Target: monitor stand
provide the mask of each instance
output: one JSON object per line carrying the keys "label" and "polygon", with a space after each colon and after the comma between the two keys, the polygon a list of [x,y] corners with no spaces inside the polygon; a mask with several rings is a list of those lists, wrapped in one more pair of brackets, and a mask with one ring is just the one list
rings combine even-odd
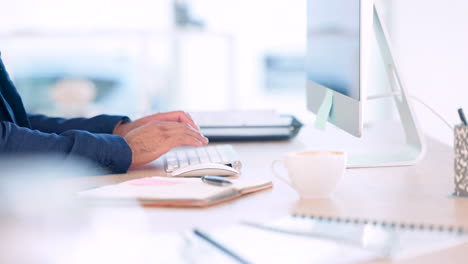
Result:
{"label": "monitor stand", "polygon": [[426,149],[426,144],[421,130],[415,117],[411,104],[409,95],[403,82],[398,72],[398,66],[392,54],[392,50],[386,29],[383,25],[377,8],[374,3],[373,14],[373,22],[374,30],[378,45],[388,74],[390,82],[390,86],[392,91],[388,94],[383,96],[376,96],[367,99],[370,100],[381,97],[392,96],[398,111],[406,142],[402,147],[394,151],[390,151],[382,150],[381,152],[360,154],[350,154],[348,160],[348,168],[361,168],[382,167],[405,166],[413,165],[419,162],[424,156]]}

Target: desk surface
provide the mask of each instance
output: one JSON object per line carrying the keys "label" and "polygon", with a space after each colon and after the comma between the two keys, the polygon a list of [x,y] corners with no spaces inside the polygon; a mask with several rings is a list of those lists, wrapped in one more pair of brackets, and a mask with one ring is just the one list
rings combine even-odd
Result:
{"label": "desk surface", "polygon": [[[424,159],[416,166],[404,167],[361,169],[349,169],[340,183],[331,199],[320,199],[309,202],[314,214],[321,215],[379,219],[400,222],[441,224],[468,227],[468,199],[456,199],[449,196],[453,191],[453,148],[428,138],[428,151]],[[289,187],[280,181],[273,179],[274,186],[272,189],[251,195],[223,204],[203,209],[145,208],[144,212],[150,221],[152,230],[157,232],[186,231],[194,227],[207,228],[220,227],[239,222],[240,220],[267,221],[287,215],[293,208],[301,203],[297,194]],[[243,169],[241,177],[260,177],[273,178],[269,167],[272,161],[283,156],[285,152],[329,148],[329,144],[323,143],[325,135],[306,127],[297,138],[289,142],[237,143],[233,145],[242,157]],[[100,176],[77,179],[83,188],[149,176],[163,175],[162,164],[157,161],[144,167],[130,171],[126,174]],[[464,253],[468,248],[467,244],[439,252],[400,261],[403,263],[463,263],[465,258]],[[132,210],[126,207],[109,207],[101,210]]]}

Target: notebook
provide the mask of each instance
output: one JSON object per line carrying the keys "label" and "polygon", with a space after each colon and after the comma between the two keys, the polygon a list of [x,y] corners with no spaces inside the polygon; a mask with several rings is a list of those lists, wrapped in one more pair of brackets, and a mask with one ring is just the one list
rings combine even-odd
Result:
{"label": "notebook", "polygon": [[330,217],[312,214],[309,210],[303,210],[296,208],[292,216],[288,216],[268,223],[259,223],[247,222],[244,224],[254,227],[286,235],[324,239],[337,242],[372,252],[383,258],[390,258],[395,259],[411,257],[424,254],[434,250],[439,250],[463,243],[468,242],[468,236],[466,232],[462,227],[433,225],[412,223],[402,223],[390,222],[368,219],[360,219],[341,217]]}
{"label": "notebook", "polygon": [[232,184],[227,186],[217,186],[208,184],[204,182],[199,178],[178,178],[156,177],[143,178],[83,191],[78,193],[79,197],[83,199],[99,202],[108,201],[122,202],[129,201],[137,201],[144,205],[153,206],[184,207],[204,207],[216,204],[237,198],[247,194],[267,189],[272,187],[272,180],[258,179],[231,179]]}
{"label": "notebook", "polygon": [[333,264],[366,263],[379,258],[379,256],[370,251],[324,239],[318,238],[287,235],[277,232],[272,232],[268,230],[256,228],[242,224],[235,224],[226,226],[213,228],[196,229],[197,232],[203,232],[203,237],[198,236],[192,240],[194,245],[203,250],[203,256],[224,255],[225,258],[213,263],[291,263],[298,264],[321,263]]}

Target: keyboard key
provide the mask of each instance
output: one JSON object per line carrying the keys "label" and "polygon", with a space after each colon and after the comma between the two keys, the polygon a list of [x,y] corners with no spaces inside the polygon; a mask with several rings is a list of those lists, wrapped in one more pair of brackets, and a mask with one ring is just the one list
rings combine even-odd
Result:
{"label": "keyboard key", "polygon": [[206,147],[202,147],[200,148],[196,148],[197,153],[200,159],[200,162],[203,163],[207,163],[211,162],[211,161],[206,150]]}
{"label": "keyboard key", "polygon": [[169,152],[165,154],[165,158],[168,159],[172,160],[176,160],[177,158],[174,152]]}
{"label": "keyboard key", "polygon": [[216,145],[216,150],[222,161],[226,161],[231,160],[229,156],[230,156],[230,153],[228,153],[229,149],[228,147],[227,149],[225,145],[218,145],[217,147]]}
{"label": "keyboard key", "polygon": [[172,163],[171,164],[167,164],[167,167],[166,171],[171,172],[174,170],[179,168],[178,165],[179,164]]}
{"label": "keyboard key", "polygon": [[207,149],[206,149],[210,158],[212,163],[220,163],[222,161],[220,156],[218,152],[214,146],[208,146]]}
{"label": "keyboard key", "polygon": [[189,163],[192,164],[199,164],[200,162],[200,158],[199,158],[195,149],[188,149],[186,152],[188,159]]}
{"label": "keyboard key", "polygon": [[189,160],[188,162],[187,156],[185,152],[186,151],[180,150],[176,152],[177,157],[179,162],[179,167],[181,167],[188,166],[189,164]]}

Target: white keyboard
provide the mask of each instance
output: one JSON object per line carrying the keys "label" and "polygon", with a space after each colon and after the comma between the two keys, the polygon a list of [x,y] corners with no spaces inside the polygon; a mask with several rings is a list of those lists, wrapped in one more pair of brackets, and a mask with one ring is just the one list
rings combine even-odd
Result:
{"label": "white keyboard", "polygon": [[241,167],[241,163],[237,153],[231,145],[227,144],[218,145],[199,147],[179,147],[174,149],[170,151],[164,155],[165,164],[165,168],[166,172],[170,173],[177,169],[191,165],[197,164],[210,163],[215,163],[227,165],[239,171],[240,171]]}

